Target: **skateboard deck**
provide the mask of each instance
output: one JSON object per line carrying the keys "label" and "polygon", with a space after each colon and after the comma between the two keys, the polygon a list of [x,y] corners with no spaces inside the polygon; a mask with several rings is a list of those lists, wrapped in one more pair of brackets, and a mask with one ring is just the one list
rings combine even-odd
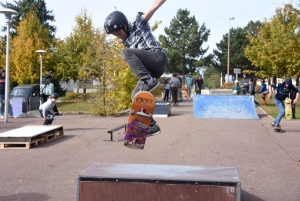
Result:
{"label": "skateboard deck", "polygon": [[285,104],[285,118],[288,119],[292,119],[292,104],[291,106],[292,102],[290,98],[286,98],[284,102]]}
{"label": "skateboard deck", "polygon": [[144,149],[145,144],[149,128],[153,113],[154,113],[155,104],[155,100],[152,94],[148,92],[144,91],[143,91],[136,94],[132,102],[132,104],[128,120],[128,124],[126,128],[126,131],[124,139],[124,145],[129,148],[138,149]]}
{"label": "skateboard deck", "polygon": [[281,129],[274,128],[274,132],[278,132],[283,133],[286,132],[280,128]]}

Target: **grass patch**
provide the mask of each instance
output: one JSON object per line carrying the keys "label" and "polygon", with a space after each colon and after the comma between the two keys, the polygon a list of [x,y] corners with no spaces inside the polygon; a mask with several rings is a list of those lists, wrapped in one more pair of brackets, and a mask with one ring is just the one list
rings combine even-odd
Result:
{"label": "grass patch", "polygon": [[89,113],[90,111],[89,105],[88,101],[83,102],[79,101],[75,102],[59,102],[57,103],[57,107],[59,112],[82,112]]}
{"label": "grass patch", "polygon": [[[266,96],[267,105],[263,105],[262,95],[260,94],[256,95],[255,94],[255,98],[258,103],[259,101],[260,106],[266,113],[274,118],[276,118],[279,112],[279,111],[274,101],[275,94],[272,95],[272,99],[267,99],[267,97]],[[295,113],[296,119],[300,119],[300,115],[298,111],[300,110],[300,104],[299,100],[298,103],[296,105]],[[284,116],[283,118],[285,118]]]}

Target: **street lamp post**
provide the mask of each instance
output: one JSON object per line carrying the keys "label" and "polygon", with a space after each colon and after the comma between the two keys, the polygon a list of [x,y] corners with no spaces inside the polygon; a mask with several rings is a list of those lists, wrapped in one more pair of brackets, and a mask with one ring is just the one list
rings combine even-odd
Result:
{"label": "street lamp post", "polygon": [[[36,52],[40,54],[40,88],[42,84],[42,63],[43,53],[47,52],[44,50],[37,50]],[[40,106],[42,103],[42,97],[40,97]]]}
{"label": "street lamp post", "polygon": [[[0,9],[0,13],[4,14],[6,18],[7,29],[5,30],[7,31],[6,38],[6,68],[5,87],[5,103],[4,118],[4,122],[8,122],[8,110],[10,86],[10,82],[9,61],[9,51],[10,47],[9,42],[9,32],[10,28],[11,20],[12,15],[17,15],[18,13],[18,12],[11,9]],[[1,102],[0,104],[2,104]]]}
{"label": "street lamp post", "polygon": [[227,78],[226,83],[229,83],[229,75],[230,61],[230,20],[233,20],[234,18],[233,16],[229,18],[229,24],[228,39],[228,52],[227,67]]}

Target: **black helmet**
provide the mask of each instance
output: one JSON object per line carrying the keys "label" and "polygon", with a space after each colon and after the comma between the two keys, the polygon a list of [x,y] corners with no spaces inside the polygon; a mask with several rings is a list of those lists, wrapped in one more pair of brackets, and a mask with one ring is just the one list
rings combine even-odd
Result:
{"label": "black helmet", "polygon": [[112,33],[116,30],[122,29],[127,33],[124,28],[124,23],[126,23],[128,27],[128,21],[126,17],[122,12],[119,11],[115,11],[110,14],[109,14],[104,23],[104,27],[107,34],[111,34]]}
{"label": "black helmet", "polygon": [[58,94],[57,93],[53,93],[51,96],[51,98],[59,99],[58,98]]}

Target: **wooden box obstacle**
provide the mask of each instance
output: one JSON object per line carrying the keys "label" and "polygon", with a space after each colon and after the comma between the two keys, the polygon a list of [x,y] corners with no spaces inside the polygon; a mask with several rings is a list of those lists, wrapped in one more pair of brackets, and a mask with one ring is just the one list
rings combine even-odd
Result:
{"label": "wooden box obstacle", "polygon": [[0,149],[30,149],[32,144],[33,145],[37,145],[42,144],[61,137],[64,135],[63,126],[61,125],[53,125],[49,126],[41,125],[29,125],[16,129],[12,130],[2,133],[0,133]]}
{"label": "wooden box obstacle", "polygon": [[97,201],[101,200],[110,201],[138,201],[142,200],[147,201],[157,200],[172,201],[179,201],[183,200],[196,201],[240,201],[241,197],[241,183],[237,171],[235,167],[215,167],[193,166],[167,165],[145,164],[123,164],[101,163],[95,163],[87,169],[77,176],[77,201]]}

